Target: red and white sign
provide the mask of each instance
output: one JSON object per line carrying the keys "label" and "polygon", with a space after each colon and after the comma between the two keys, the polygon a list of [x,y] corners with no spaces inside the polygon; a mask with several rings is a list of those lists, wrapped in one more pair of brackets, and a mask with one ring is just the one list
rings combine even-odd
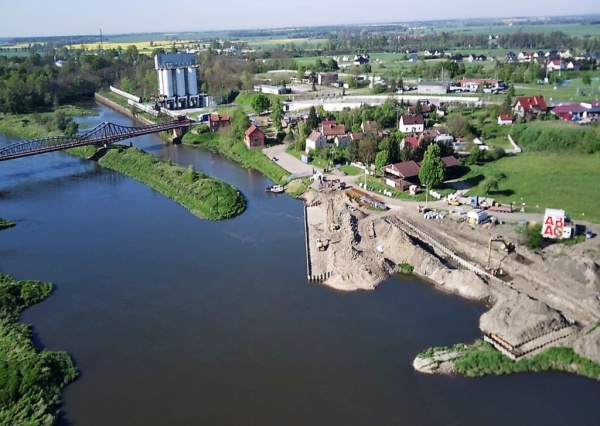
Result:
{"label": "red and white sign", "polygon": [[544,219],[542,226],[542,236],[546,238],[550,238],[554,239],[563,237],[563,235],[565,224],[565,211],[556,209],[546,209]]}

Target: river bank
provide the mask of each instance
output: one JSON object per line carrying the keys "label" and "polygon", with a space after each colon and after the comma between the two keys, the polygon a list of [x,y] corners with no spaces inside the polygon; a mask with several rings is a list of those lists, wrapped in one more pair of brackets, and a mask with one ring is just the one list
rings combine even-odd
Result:
{"label": "river bank", "polygon": [[483,340],[477,340],[472,345],[457,344],[452,347],[446,347],[430,348],[417,355],[413,363],[415,370],[429,374],[459,374],[475,378],[490,375],[499,375],[519,373],[549,371],[559,371],[579,375],[596,380],[600,380],[600,364],[594,362],[577,354],[572,348],[564,347],[551,348],[531,358],[524,358],[515,362],[502,354],[489,343]]}
{"label": "river bank", "polygon": [[[120,172],[147,185],[180,204],[201,219],[214,220],[228,219],[243,213],[246,207],[246,200],[239,190],[228,184],[196,171],[174,164],[169,161],[159,160],[139,150],[122,146],[115,150],[110,149],[98,156],[101,165]],[[24,139],[63,134],[57,126],[64,126],[65,117],[71,120],[77,116],[90,116],[93,112],[84,108],[68,106],[59,108],[50,113],[32,114],[17,116],[5,116],[0,119],[0,131]],[[97,95],[98,101],[144,124],[155,124],[149,119],[136,115],[109,99]],[[89,146],[67,150],[68,153],[87,159],[94,157],[97,148]]]}
{"label": "river bank", "polygon": [[[243,213],[247,202],[245,197],[236,187],[196,171],[191,167],[186,168],[165,160],[159,159],[133,147],[121,146],[116,146],[102,154],[97,162],[104,167],[120,172],[146,185],[173,200],[201,219],[214,220],[219,220],[232,218]],[[88,159],[96,153],[96,147],[80,147],[68,151],[73,154]]]}
{"label": "river bank", "polygon": [[[445,349],[427,364],[436,366],[435,372],[460,372],[473,377],[475,372],[556,370],[573,372],[600,380],[595,369],[600,363],[600,299],[600,268],[597,262],[598,241],[586,241],[566,250],[562,245],[550,246],[540,252],[531,251],[512,238],[516,251],[510,254],[488,248],[490,238],[496,235],[514,235],[511,225],[472,228],[453,220],[451,215],[443,220],[432,221],[423,218],[412,203],[398,202],[388,211],[371,210],[356,197],[351,197],[355,190],[341,191],[327,185],[305,195],[307,203],[307,248],[309,276],[317,276],[324,285],[343,291],[371,290],[392,274],[412,267],[413,273],[433,283],[437,288],[490,306],[490,310],[480,317],[480,330],[494,342],[493,357],[471,356],[473,352],[450,353]],[[500,279],[486,272],[486,262],[494,264],[501,263],[507,274]],[[513,365],[512,370],[500,363],[494,364],[496,358]],[[456,357],[457,367],[450,363]],[[582,366],[595,365],[592,369]]]}
{"label": "river bank", "polygon": [[35,281],[21,281],[0,273],[0,424],[53,424],[59,413],[61,389],[77,377],[78,373],[69,355],[65,352],[60,352],[43,350],[39,352],[33,345],[31,327],[18,322],[19,315],[24,309],[45,299],[52,291],[52,284]]}

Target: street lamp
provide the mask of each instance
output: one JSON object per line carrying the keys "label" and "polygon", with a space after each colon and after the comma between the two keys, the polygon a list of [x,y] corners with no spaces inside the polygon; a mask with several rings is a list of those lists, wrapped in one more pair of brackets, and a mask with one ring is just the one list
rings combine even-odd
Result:
{"label": "street lamp", "polygon": [[426,194],[426,202],[425,207],[427,210],[428,202],[428,186],[427,184],[423,184],[426,189],[425,188]]}

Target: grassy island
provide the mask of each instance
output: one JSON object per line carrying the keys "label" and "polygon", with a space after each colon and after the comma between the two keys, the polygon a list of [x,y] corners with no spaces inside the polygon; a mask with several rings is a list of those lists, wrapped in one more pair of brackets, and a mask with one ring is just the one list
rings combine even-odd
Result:
{"label": "grassy island", "polygon": [[562,371],[580,375],[600,381],[600,365],[575,353],[572,348],[562,347],[551,348],[531,358],[524,358],[517,361],[513,361],[496,350],[491,344],[479,339],[475,341],[472,345],[458,344],[452,347],[440,347],[430,348],[417,355],[418,359],[432,361],[429,365],[432,372],[436,372],[442,363],[447,361],[452,364],[453,370],[468,377],[480,377],[493,374],[498,375],[514,373],[549,371]]}
{"label": "grassy island", "polygon": [[30,306],[43,300],[52,292],[52,284],[36,281],[19,281],[0,273],[0,424],[6,425],[11,424],[45,425],[53,424],[59,413],[60,393],[63,387],[76,378],[78,373],[67,352],[39,351],[33,346],[30,326],[18,322],[18,317],[21,311]]}
{"label": "grassy island", "polygon": [[[177,202],[199,218],[213,220],[232,218],[242,213],[246,207],[246,198],[233,186],[204,174],[197,172],[191,167],[186,168],[172,163],[168,160],[159,159],[136,148],[121,146],[115,146],[97,161],[103,166],[117,171],[143,183]],[[90,146],[69,150],[76,155],[88,158],[95,154],[96,148]]]}

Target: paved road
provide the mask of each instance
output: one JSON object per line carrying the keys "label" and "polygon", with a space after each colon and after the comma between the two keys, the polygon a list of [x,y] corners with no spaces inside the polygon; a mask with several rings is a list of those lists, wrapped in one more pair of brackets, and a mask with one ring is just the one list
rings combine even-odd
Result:
{"label": "paved road", "polygon": [[295,157],[287,153],[286,150],[289,145],[287,144],[277,145],[263,149],[263,153],[268,157],[272,159],[277,157],[277,163],[283,168],[292,174],[305,173],[313,173],[313,171],[321,172],[322,170],[310,164],[304,163]]}

